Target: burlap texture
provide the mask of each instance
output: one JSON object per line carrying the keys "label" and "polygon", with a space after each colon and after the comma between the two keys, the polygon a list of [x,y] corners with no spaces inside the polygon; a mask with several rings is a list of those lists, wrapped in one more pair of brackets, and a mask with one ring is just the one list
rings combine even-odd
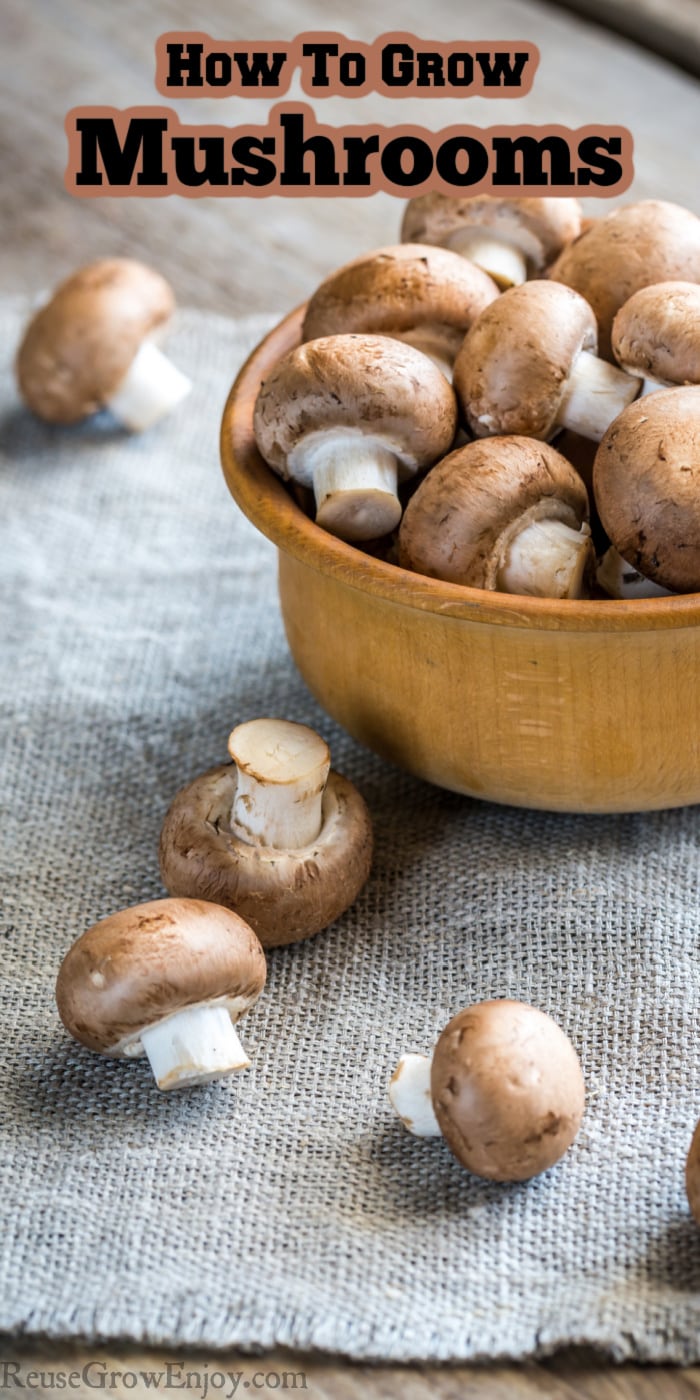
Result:
{"label": "burlap texture", "polygon": [[[19,406],[9,368],[24,307],[5,304],[2,316],[2,571],[4,604],[1,940],[3,967],[0,1329],[56,1337],[146,1340],[150,1343],[328,1348],[354,1357],[448,1359],[545,1353],[564,1343],[589,1342],[621,1358],[700,1360],[700,1233],[689,1218],[683,1188],[684,1157],[700,1106],[698,1058],[700,830],[696,811],[581,819],[495,808],[439,792],[394,770],[350,741],[311,701],[288,656],[276,602],[274,551],[233,508],[218,467],[217,434],[224,393],[262,326],[183,313],[170,343],[171,356],[197,380],[188,404],[147,435],[130,438],[104,418],[70,431],[41,425]],[[270,955],[268,993],[241,1027],[254,1064],[249,1072],[184,1095],[159,1096],[146,1064],[100,1059],[68,1040],[55,1011],[52,988],[61,955],[84,927],[118,907],[162,894],[155,852],[161,819],[176,788],[223,757],[231,725],[260,713],[277,713],[318,726],[330,741],[335,762],[365,793],[377,828],[375,872],[355,907],[325,936]],[[555,1015],[581,1052],[589,1095],[583,1130],[567,1158],[540,1180],[510,1188],[480,1182],[461,1170],[440,1141],[415,1141],[394,1119],[385,1095],[388,1076],[403,1048],[428,1049],[447,1019],[471,999],[520,997]]]}

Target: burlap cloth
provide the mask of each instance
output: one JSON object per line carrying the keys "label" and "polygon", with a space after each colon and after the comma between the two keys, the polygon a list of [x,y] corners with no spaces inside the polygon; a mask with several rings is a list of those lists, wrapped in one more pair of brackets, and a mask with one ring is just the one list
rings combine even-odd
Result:
{"label": "burlap cloth", "polygon": [[[700,1360],[700,1233],[689,1217],[682,1184],[685,1154],[700,1107],[698,918],[700,825],[696,810],[603,819],[527,813],[460,799],[404,776],[350,741],[311,701],[286,649],[276,601],[274,552],[232,506],[218,466],[217,433],[225,391],[263,326],[183,313],[170,344],[172,357],[197,380],[190,402],[155,430],[132,438],[102,419],[69,431],[42,426],[19,406],[9,368],[24,306],[2,307],[2,567],[4,606],[1,939],[3,966],[0,1329],[65,1338],[146,1340],[150,1343],[328,1348],[354,1357],[448,1359],[545,1353],[564,1343],[589,1342],[617,1356],[690,1362]],[[85,926],[119,907],[162,894],[155,851],[161,819],[176,788],[224,756],[232,724],[261,713],[280,714],[318,726],[331,742],[335,765],[359,784],[377,827],[374,875],[357,903],[326,936],[270,956],[268,993],[241,1026],[254,1065],[249,1072],[183,1095],[160,1096],[145,1064],[101,1059],[71,1042],[58,1021],[52,990],[61,955]],[[393,1117],[385,1095],[388,1077],[403,1048],[428,1049],[449,1017],[473,998],[522,997],[555,1015],[581,1052],[589,1095],[583,1131],[563,1163],[530,1184],[504,1188],[469,1177],[440,1141],[415,1141]]]}

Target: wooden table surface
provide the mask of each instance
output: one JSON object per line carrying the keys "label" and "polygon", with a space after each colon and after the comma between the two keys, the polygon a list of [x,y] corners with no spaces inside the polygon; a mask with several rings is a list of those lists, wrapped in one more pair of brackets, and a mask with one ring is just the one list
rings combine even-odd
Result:
{"label": "wooden table surface", "polygon": [[[330,268],[366,249],[397,240],[403,202],[384,194],[366,198],[75,199],[63,190],[66,149],[63,120],[70,106],[102,103],[117,107],[164,102],[153,86],[155,39],[167,29],[199,28],[220,39],[287,38],[306,29],[336,29],[364,40],[396,28],[444,41],[459,37],[535,41],[542,60],[529,96],[504,104],[492,99],[330,98],[316,104],[317,115],[334,125],[362,121],[393,125],[411,120],[435,130],[461,119],[479,125],[559,122],[572,127],[592,123],[627,125],[634,135],[636,177],[633,196],[672,198],[700,211],[696,137],[700,124],[700,87],[695,79],[558,7],[521,0],[470,0],[468,33],[465,29],[463,0],[435,0],[426,15],[424,0],[384,0],[379,21],[374,0],[357,0],[347,14],[338,0],[298,0],[262,21],[255,0],[250,0],[131,0],[102,4],[97,0],[1,0],[2,52],[13,57],[4,65],[0,103],[0,166],[4,176],[0,205],[1,287],[40,291],[90,257],[118,253],[149,258],[170,278],[181,302],[234,315],[253,311],[281,313],[304,299]],[[185,123],[265,122],[270,103],[251,98],[169,102]],[[611,206],[609,200],[587,199],[587,210],[597,214]],[[681,14],[691,43],[694,31],[685,7],[699,0],[684,0]],[[293,88],[289,99],[304,96]]]}
{"label": "wooden table surface", "polygon": [[[61,1388],[66,1396],[83,1400],[102,1395],[114,1400],[148,1400],[159,1394],[167,1400],[180,1396],[201,1400],[231,1400],[234,1386],[237,1399],[256,1394],[265,1400],[272,1396],[302,1395],[309,1400],[478,1400],[591,1400],[697,1400],[700,1395],[700,1368],[642,1367],[630,1365],[614,1366],[586,1352],[570,1352],[543,1362],[524,1362],[519,1365],[457,1366],[376,1366],[281,1350],[254,1357],[236,1352],[208,1353],[145,1350],[128,1347],[85,1349],[60,1345],[31,1346],[8,1342],[0,1346],[0,1397],[21,1396],[21,1390],[2,1385],[3,1373],[12,1381],[12,1363],[19,1365],[15,1378],[26,1383],[25,1395],[38,1400],[56,1400],[58,1372],[67,1377]],[[216,1372],[234,1376],[224,1385],[211,1378]],[[67,1379],[77,1372],[78,1385],[69,1387]],[[87,1366],[87,1383],[80,1384]],[[102,1389],[96,1384],[104,1377]]]}
{"label": "wooden table surface", "polygon": [[[171,279],[181,302],[231,315],[259,312],[283,313],[303,299],[330,268],[369,247],[395,240],[400,220],[400,202],[382,194],[369,199],[72,199],[63,189],[65,111],[73,105],[103,103],[119,107],[160,102],[153,86],[153,45],[165,29],[201,29],[221,39],[288,38],[306,29],[335,29],[362,40],[396,28],[428,39],[530,39],[541,49],[541,65],[532,92],[497,119],[511,123],[620,123],[632,129],[637,176],[631,196],[672,198],[700,211],[696,140],[700,124],[700,88],[695,80],[644,51],[554,6],[513,0],[438,0],[426,12],[420,0],[385,0],[380,12],[371,0],[356,0],[349,12],[335,0],[300,0],[276,10],[243,0],[153,0],[2,0],[0,38],[5,63],[0,98],[0,167],[3,173],[0,236],[3,252],[0,291],[39,293],[86,259],[111,253],[135,255],[155,264]],[[264,1394],[291,1388],[278,1379],[286,1372],[305,1372],[305,1393],[314,1400],[352,1400],[356,1397],[527,1397],[688,1397],[700,1394],[700,1369],[613,1367],[588,1353],[570,1353],[539,1363],[481,1368],[378,1367],[278,1353],[263,1358],[179,1356],[178,1393],[201,1396],[204,1371],[241,1370],[240,1388]],[[138,1398],[154,1393],[138,1373],[161,1369],[175,1357],[124,1348],[106,1352],[8,1341],[0,1349],[0,1362],[15,1358],[27,1370],[70,1372],[92,1360],[109,1381],[100,1393]],[[368,97],[360,105],[337,97],[322,103],[323,118],[336,125],[351,121],[414,121],[434,129],[462,119],[485,125],[495,119],[493,102],[427,99],[418,104]],[[632,32],[650,12],[689,53],[698,51],[700,28],[697,0],[615,0]],[[235,123],[265,120],[267,103],[251,100],[171,104],[185,121]],[[0,1395],[19,1393],[1,1375]],[[52,1396],[56,1389],[41,1383],[31,1393]],[[598,214],[608,203],[589,199],[588,210]],[[82,1384],[70,1394],[92,1395],[95,1388]]]}

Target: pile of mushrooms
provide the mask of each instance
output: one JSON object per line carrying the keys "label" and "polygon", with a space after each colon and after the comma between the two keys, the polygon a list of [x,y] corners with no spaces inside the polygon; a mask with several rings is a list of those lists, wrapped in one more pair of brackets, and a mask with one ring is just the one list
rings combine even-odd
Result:
{"label": "pile of mushrooms", "polygon": [[253,423],[260,453],[275,472],[309,491],[306,498],[317,525],[403,568],[470,587],[553,598],[650,598],[700,590],[700,513],[695,504],[700,466],[700,218],[677,205],[652,199],[624,206],[597,220],[583,220],[577,199],[459,197],[431,193],[408,202],[400,244],[364,254],[328,276],[308,301],[300,346],[274,367],[260,390]]}
{"label": "pile of mushrooms", "polygon": [[[652,200],[626,206],[599,220],[583,221],[577,199],[455,198],[431,193],[408,203],[400,243],[361,256],[327,277],[308,303],[300,345],[273,367],[255,402],[254,429],[261,456],[307,503],[320,527],[420,574],[479,589],[564,599],[589,596],[650,597],[700,589],[700,218],[679,206]],[[251,1064],[234,1027],[265,989],[267,950],[310,938],[333,923],[356,899],[371,872],[372,828],[364,800],[348,780],[332,770],[326,741],[303,725],[266,717],[237,725],[229,737],[230,763],[213,767],[176,793],[159,837],[161,874],[169,895],[102,918],[71,945],[58,972],[55,1000],[71,1037],[95,1053],[126,1060],[145,1056],[161,1091],[207,1083]],[[585,1085],[573,1043],[550,1017],[532,1006],[502,998],[466,1007],[449,1021],[431,1055],[404,1053],[392,1077],[388,1097],[405,1126],[418,1137],[442,1136],[458,1161],[475,1175],[498,1182],[524,1181],[554,1166],[574,1142],[584,1113]],[[106,407],[131,431],[143,430],[177,405],[192,386],[156,346],[174,308],[173,292],[157,273],[128,258],[95,262],[66,280],[27,326],[15,363],[19,389],[28,407],[50,423],[72,424]],[[686,1190],[692,1214],[700,1225],[700,1123],[686,1159]]]}

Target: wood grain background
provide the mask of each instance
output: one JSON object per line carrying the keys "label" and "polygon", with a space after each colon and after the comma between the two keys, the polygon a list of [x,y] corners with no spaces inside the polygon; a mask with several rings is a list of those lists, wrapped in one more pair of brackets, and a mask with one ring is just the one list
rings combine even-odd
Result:
{"label": "wood grain background", "polygon": [[[524,0],[469,0],[467,32],[463,0],[435,0],[426,13],[424,0],[384,0],[379,20],[373,0],[356,0],[350,11],[337,0],[297,0],[285,10],[265,6],[264,21],[254,0],[121,0],[113,5],[95,0],[1,0],[0,21],[5,62],[0,100],[0,129],[2,286],[39,292],[91,257],[117,253],[150,258],[172,281],[181,302],[234,315],[258,310],[281,314],[305,298],[326,272],[364,249],[397,240],[403,202],[381,193],[370,198],[125,198],[75,199],[62,188],[67,149],[62,122],[70,106],[107,103],[116,107],[164,102],[153,86],[155,40],[164,30],[200,28],[220,39],[286,38],[305,29],[336,29],[364,39],[395,28],[445,41],[457,37],[535,41],[542,57],[531,94],[507,105],[488,99],[327,99],[316,108],[331,125],[362,121],[390,125],[411,120],[435,130],[461,119],[480,125],[560,122],[571,127],[594,122],[628,125],[635,139],[635,197],[665,197],[685,203],[700,213],[700,194],[695,146],[700,105],[696,80],[560,8]],[[186,123],[265,121],[270,103],[251,98],[168,102]],[[589,213],[611,207],[608,200],[587,199]],[[672,14],[676,6],[660,0]]]}

